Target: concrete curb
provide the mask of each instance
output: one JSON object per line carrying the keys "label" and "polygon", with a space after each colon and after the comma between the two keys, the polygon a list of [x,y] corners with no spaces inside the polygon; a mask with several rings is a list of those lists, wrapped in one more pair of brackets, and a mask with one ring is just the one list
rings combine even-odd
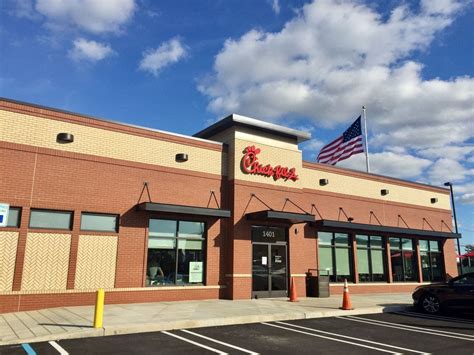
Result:
{"label": "concrete curb", "polygon": [[309,312],[304,311],[294,312],[285,312],[273,314],[265,314],[241,316],[233,316],[191,320],[160,321],[152,323],[115,325],[111,326],[106,326],[101,329],[91,329],[65,333],[48,335],[21,339],[17,339],[0,343],[0,345],[7,345],[42,342],[55,340],[74,339],[93,337],[119,335],[153,332],[167,330],[165,331],[187,328],[197,328],[215,326],[234,325],[251,323],[305,319],[322,318],[338,316],[352,315],[373,314],[399,311],[407,309],[410,305],[397,305],[395,306],[380,306],[368,307],[347,311],[337,309]]}

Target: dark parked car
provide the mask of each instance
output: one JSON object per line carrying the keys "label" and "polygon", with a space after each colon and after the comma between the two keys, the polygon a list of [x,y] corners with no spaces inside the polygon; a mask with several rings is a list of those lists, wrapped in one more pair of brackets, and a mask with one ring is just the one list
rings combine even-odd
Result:
{"label": "dark parked car", "polygon": [[414,301],[414,305],[425,312],[433,314],[439,313],[443,310],[452,310],[469,309],[474,310],[474,273],[467,273],[452,279],[445,283],[438,283],[420,286],[416,288],[412,296]]}

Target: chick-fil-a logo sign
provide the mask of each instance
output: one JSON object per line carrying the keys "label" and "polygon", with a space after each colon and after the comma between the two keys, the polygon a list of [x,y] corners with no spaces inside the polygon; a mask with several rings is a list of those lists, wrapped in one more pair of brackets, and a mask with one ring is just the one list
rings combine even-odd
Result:
{"label": "chick-fil-a logo sign", "polygon": [[244,155],[241,161],[241,168],[244,173],[248,174],[261,175],[269,177],[273,177],[274,180],[284,179],[285,181],[290,180],[294,181],[298,180],[298,176],[294,168],[283,167],[279,165],[272,167],[270,164],[264,165],[260,163],[257,156],[261,150],[254,146],[248,146],[243,150]]}

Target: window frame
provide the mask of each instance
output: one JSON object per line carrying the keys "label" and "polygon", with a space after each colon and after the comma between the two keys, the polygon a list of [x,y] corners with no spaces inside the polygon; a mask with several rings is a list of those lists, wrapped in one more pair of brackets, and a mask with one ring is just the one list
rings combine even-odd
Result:
{"label": "window frame", "polygon": [[[41,208],[31,208],[30,210],[28,227],[29,229],[50,230],[64,230],[71,231],[73,230],[74,216],[74,211],[68,210],[47,209]],[[49,227],[45,227],[31,226],[31,221],[33,213],[34,212],[39,212],[60,213],[69,213],[70,215],[69,227],[67,228]]]}
{"label": "window frame", "polygon": [[[83,211],[82,213],[81,211],[80,226],[80,231],[85,231],[90,232],[90,231],[94,232],[109,233],[119,233],[120,218],[120,214],[107,213],[97,212],[87,212]],[[112,217],[112,216],[116,217],[115,226],[114,231],[107,230],[93,229],[83,229],[82,224],[82,218],[84,215],[97,216],[107,216]]]}
{"label": "window frame", "polygon": [[[175,267],[174,271],[175,275],[173,284],[155,285],[153,287],[175,287],[178,286],[183,287],[204,286],[206,285],[207,265],[207,222],[204,220],[198,220],[174,218],[164,218],[157,216],[153,216],[148,219],[147,236],[147,251],[146,256],[148,260],[148,251],[151,249],[158,249],[156,248],[149,248],[148,246],[150,235],[150,220],[176,221],[175,237],[166,237],[163,239],[172,239],[176,241],[176,244],[174,248],[175,252]],[[188,240],[201,241],[203,244],[202,250],[203,268],[202,283],[177,283],[177,279],[179,262],[178,254],[179,250],[179,240]],[[179,237],[179,230],[180,222],[186,222],[203,223],[203,233],[201,238]],[[152,287],[151,285],[146,285],[148,262],[145,262],[145,287]]]}
{"label": "window frame", "polygon": [[[367,259],[369,272],[369,276],[370,280],[365,280],[361,281],[360,277],[359,266],[357,263],[357,267],[359,284],[360,283],[388,282],[388,273],[386,249],[386,237],[380,235],[360,234],[355,234],[354,239],[356,243],[356,248],[355,253],[357,253],[357,258],[358,264],[359,262],[358,255],[358,249],[362,250],[367,251]],[[372,259],[372,250],[382,251],[383,280],[374,280],[373,272]],[[357,244],[357,236],[367,236],[367,246]],[[372,237],[381,237],[381,246],[372,246]]]}
{"label": "window frame", "polygon": [[[346,233],[335,231],[326,231],[317,231],[317,235],[318,255],[318,269],[320,266],[320,251],[319,253],[320,248],[329,249],[331,250],[332,272],[329,276],[330,282],[340,283],[344,280],[338,280],[337,269],[336,249],[344,249],[348,251],[349,277],[347,277],[347,281],[354,282],[355,279],[353,249],[353,237],[354,237],[352,233]],[[319,233],[328,233],[332,234],[331,243],[329,244],[319,244]],[[347,245],[336,244],[336,234],[343,234],[347,235]]]}
{"label": "window frame", "polygon": [[[429,279],[425,280],[423,273],[423,262],[421,265],[421,276],[423,282],[437,282],[444,281],[443,277],[439,280],[434,280],[433,274],[432,255],[438,255],[441,262],[441,275],[445,274],[445,268],[443,248],[442,249],[441,241],[433,239],[419,239],[419,243],[422,241],[426,241],[428,246],[427,250],[422,250],[420,245],[419,251],[420,253],[420,262],[423,256],[422,253],[426,253],[429,262],[428,271]],[[438,251],[432,251],[431,248],[431,243],[429,243],[434,241],[438,243]]]}
{"label": "window frame", "polygon": [[[22,217],[23,211],[23,207],[11,206],[9,208],[9,215],[8,222],[5,228],[20,228],[21,224]],[[11,221],[10,215],[10,211],[12,210],[17,210],[18,212],[18,219],[16,225],[10,225],[10,219]]]}
{"label": "window frame", "polygon": [[[390,256],[389,260],[392,273],[392,282],[396,283],[419,282],[420,275],[419,274],[419,264],[417,248],[415,243],[417,239],[404,237],[394,236],[389,236],[388,239]],[[394,273],[394,269],[392,261],[392,251],[398,251],[400,255],[399,257],[401,262],[403,280],[395,280],[393,277]],[[406,269],[403,257],[403,253],[406,251],[411,251],[414,262],[413,269],[414,270],[413,277],[414,280],[407,280],[407,276]],[[411,249],[404,249],[402,239],[406,239],[411,241]],[[392,239],[398,239],[398,246],[395,248],[391,242]]]}

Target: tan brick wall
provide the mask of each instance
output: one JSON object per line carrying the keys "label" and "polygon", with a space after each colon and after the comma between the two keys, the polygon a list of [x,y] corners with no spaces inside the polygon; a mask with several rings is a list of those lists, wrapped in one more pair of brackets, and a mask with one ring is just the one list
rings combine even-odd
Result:
{"label": "tan brick wall", "polygon": [[[339,174],[311,169],[303,169],[301,172],[301,178],[304,188],[335,193],[339,193],[366,198],[376,199],[383,201],[396,202],[447,210],[450,210],[450,198],[449,194],[431,191],[420,188],[411,187],[380,181]],[[329,179],[329,184],[325,186],[319,186],[319,179]],[[380,194],[381,189],[388,189],[390,194],[383,196]],[[438,199],[438,203],[432,204],[429,200],[434,197]]]}
{"label": "tan brick wall", "polygon": [[[4,110],[0,110],[0,141],[22,144],[72,152],[150,164],[226,176],[226,154],[219,151],[181,144],[103,129],[18,113]],[[74,137],[74,142],[70,144],[57,144],[56,135],[61,132],[73,133]],[[186,163],[177,163],[174,156],[178,153],[186,153],[190,156]]]}
{"label": "tan brick wall", "polygon": [[71,236],[67,234],[39,233],[28,233],[27,238],[21,290],[66,290],[68,270]]}
{"label": "tan brick wall", "polygon": [[76,267],[75,288],[76,289],[114,288],[115,276],[117,253],[117,243],[118,237],[114,236],[94,235],[79,235],[77,263]]}
{"label": "tan brick wall", "polygon": [[0,291],[11,291],[13,282],[17,249],[18,241],[18,237],[19,233],[15,232],[0,232]]}

